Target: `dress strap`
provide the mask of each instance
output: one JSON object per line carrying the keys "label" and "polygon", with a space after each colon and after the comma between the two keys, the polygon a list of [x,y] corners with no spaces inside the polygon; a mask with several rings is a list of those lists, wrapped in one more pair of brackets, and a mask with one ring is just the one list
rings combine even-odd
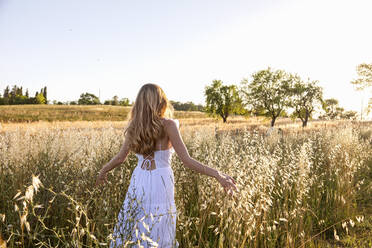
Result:
{"label": "dress strap", "polygon": [[156,169],[155,161],[154,157],[154,153],[150,154],[143,158],[142,165],[141,163],[141,168],[147,170],[151,170]]}

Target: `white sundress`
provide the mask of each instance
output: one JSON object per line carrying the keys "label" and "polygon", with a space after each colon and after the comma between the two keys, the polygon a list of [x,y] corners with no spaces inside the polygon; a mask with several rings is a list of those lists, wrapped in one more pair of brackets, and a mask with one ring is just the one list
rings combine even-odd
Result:
{"label": "white sundress", "polygon": [[[160,146],[160,150],[156,150],[152,159],[144,158],[141,154],[136,154],[138,162],[132,174],[129,187],[124,201],[118,215],[118,220],[113,232],[113,239],[110,243],[110,248],[123,247],[127,243],[129,248],[131,246],[149,248],[149,247],[172,248],[180,246],[176,239],[176,221],[177,211],[174,199],[174,178],[173,171],[170,165],[174,149],[161,150]],[[151,164],[151,160],[155,160],[156,169],[148,170],[141,168],[141,165],[150,168]],[[177,127],[179,124],[176,119]]]}

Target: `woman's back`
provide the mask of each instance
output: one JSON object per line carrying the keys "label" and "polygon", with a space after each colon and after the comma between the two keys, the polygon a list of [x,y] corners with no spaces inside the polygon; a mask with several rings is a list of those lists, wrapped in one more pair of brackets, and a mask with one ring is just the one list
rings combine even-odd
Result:
{"label": "woman's back", "polygon": [[[152,154],[145,155],[136,153],[136,155],[138,159],[138,165],[143,169],[149,170],[153,170],[157,168],[163,168],[170,167],[172,156],[173,152],[174,154],[174,149],[170,141],[168,136],[166,136],[161,139],[159,139],[156,143],[156,150],[151,153]],[[179,124],[178,120],[174,120],[177,124],[178,127],[180,125]]]}

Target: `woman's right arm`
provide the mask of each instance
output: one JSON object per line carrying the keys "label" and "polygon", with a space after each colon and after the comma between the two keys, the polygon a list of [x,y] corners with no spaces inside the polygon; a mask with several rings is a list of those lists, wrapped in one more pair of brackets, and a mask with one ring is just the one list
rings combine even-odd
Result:
{"label": "woman's right arm", "polygon": [[129,149],[129,145],[128,140],[129,139],[125,138],[124,142],[120,150],[117,155],[113,157],[110,161],[103,166],[99,172],[98,176],[97,177],[95,186],[96,185],[97,186],[107,181],[107,172],[108,172],[113,169],[119,165],[124,162],[128,155],[130,150]]}
{"label": "woman's right arm", "polygon": [[238,190],[235,185],[235,180],[231,177],[223,173],[222,173],[215,169],[207,166],[192,158],[189,154],[185,145],[183,141],[179,130],[175,121],[170,119],[164,121],[164,126],[170,140],[178,156],[185,166],[189,168],[202,174],[210,176],[216,178],[221,184],[224,188],[226,192],[232,187],[234,190]]}

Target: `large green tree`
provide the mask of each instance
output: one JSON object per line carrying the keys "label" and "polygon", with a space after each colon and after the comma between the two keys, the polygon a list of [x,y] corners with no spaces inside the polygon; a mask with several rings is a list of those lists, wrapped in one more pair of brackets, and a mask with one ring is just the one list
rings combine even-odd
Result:
{"label": "large green tree", "polygon": [[83,93],[81,94],[79,99],[78,102],[79,105],[95,105],[100,104],[99,98],[93,94],[86,92],[88,93]]}
{"label": "large green tree", "polygon": [[321,106],[322,101],[323,91],[322,87],[318,86],[318,81],[312,81],[311,82],[309,78],[306,83],[297,75],[293,76],[294,81],[290,89],[291,97],[290,105],[294,110],[292,116],[295,117],[300,118],[303,124],[302,126],[306,128],[309,118],[311,118],[313,113],[317,106]]}
{"label": "large green tree", "polygon": [[234,85],[223,85],[223,82],[220,80],[213,80],[212,85],[205,87],[205,91],[204,93],[206,97],[206,112],[212,115],[216,115],[222,118],[224,123],[226,122],[228,117],[232,114],[242,114],[244,111],[241,100],[238,93],[237,87]]}
{"label": "large green tree", "polygon": [[290,92],[289,90],[294,79],[290,74],[282,70],[272,70],[269,66],[267,69],[258,71],[252,75],[253,81],[249,83],[248,79],[243,79],[242,84],[242,93],[244,96],[245,102],[252,110],[256,110],[262,112],[266,116],[271,117],[271,126],[274,126],[276,119],[283,114],[286,108],[290,106]]}

